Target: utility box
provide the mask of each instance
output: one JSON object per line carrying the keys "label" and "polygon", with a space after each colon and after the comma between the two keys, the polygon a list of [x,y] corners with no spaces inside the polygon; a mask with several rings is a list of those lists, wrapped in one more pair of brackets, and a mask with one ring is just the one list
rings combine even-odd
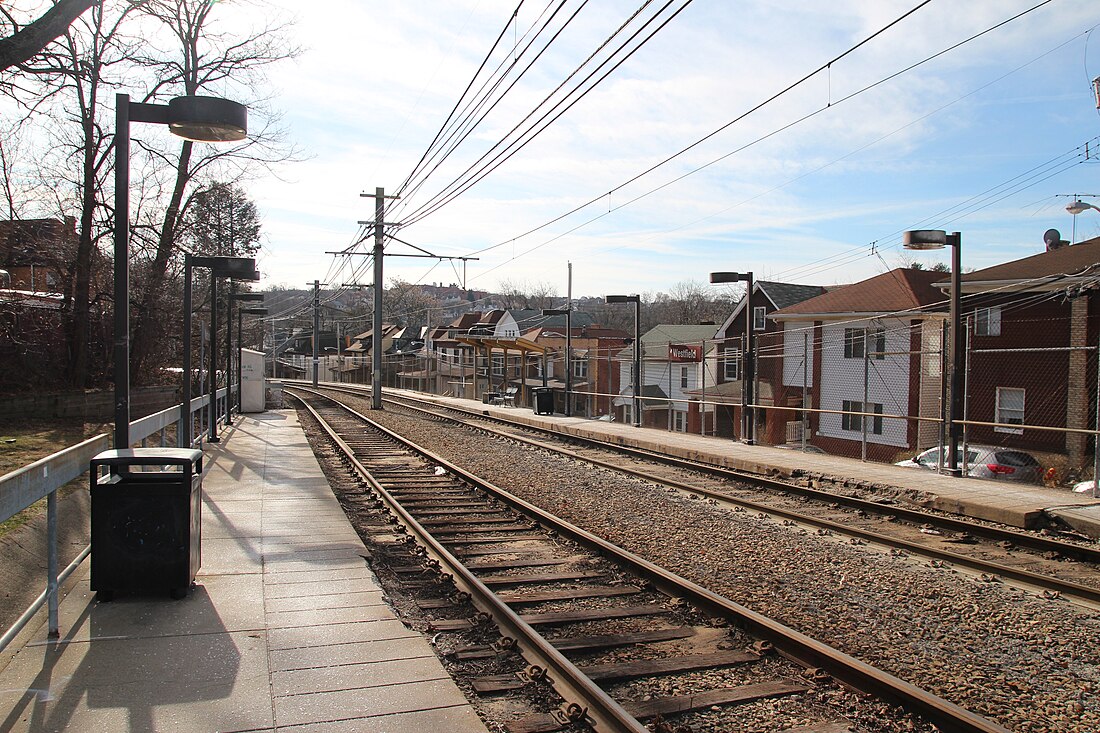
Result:
{"label": "utility box", "polygon": [[240,412],[245,413],[258,413],[266,410],[266,384],[264,354],[258,351],[247,349],[240,349],[241,395]]}
{"label": "utility box", "polygon": [[534,412],[539,415],[553,415],[554,411],[554,392],[552,388],[546,387],[532,389],[534,400]]}
{"label": "utility box", "polygon": [[[176,599],[186,596],[201,564],[201,531],[202,451],[183,448],[137,448],[101,452],[90,463],[91,487],[91,587],[103,601],[111,600],[117,591],[166,592]],[[100,477],[101,468],[107,468],[109,472]]]}

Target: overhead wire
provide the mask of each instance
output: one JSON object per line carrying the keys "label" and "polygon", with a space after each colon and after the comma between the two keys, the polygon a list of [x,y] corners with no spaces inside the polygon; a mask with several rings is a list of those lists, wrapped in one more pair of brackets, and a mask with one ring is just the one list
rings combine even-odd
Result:
{"label": "overhead wire", "polygon": [[[479,182],[502,165],[532,141],[613,73],[683,11],[694,0],[680,0],[683,4],[592,83],[592,79],[648,27],[659,19],[662,13],[678,0],[668,0],[655,14],[647,20],[591,72],[509,143],[504,144],[514,134],[553,97],[557,90],[549,95],[527,116],[511,130],[492,148],[426,203],[421,205],[405,217],[405,225],[411,225],[434,213]],[[625,23],[613,36],[620,34],[626,27]]]}

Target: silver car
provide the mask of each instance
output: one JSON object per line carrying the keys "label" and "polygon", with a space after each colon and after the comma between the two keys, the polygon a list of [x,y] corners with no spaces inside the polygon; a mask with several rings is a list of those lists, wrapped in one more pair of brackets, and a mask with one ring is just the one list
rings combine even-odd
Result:
{"label": "silver car", "polygon": [[[1034,457],[1024,451],[999,447],[967,445],[965,459],[961,449],[957,457],[960,467],[966,464],[968,477],[1038,483],[1042,474],[1042,467]],[[927,450],[909,460],[899,462],[894,465],[935,470],[940,461],[941,449],[937,447]],[[943,465],[947,465],[945,454]]]}

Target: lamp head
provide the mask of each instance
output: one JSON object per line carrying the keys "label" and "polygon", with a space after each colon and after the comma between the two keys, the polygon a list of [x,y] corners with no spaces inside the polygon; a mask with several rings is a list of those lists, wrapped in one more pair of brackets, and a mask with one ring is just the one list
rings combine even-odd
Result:
{"label": "lamp head", "polygon": [[1079,200],[1075,200],[1066,207],[1067,212],[1075,216],[1090,209],[1095,209],[1100,210],[1094,205]]}
{"label": "lamp head", "polygon": [[746,273],[732,272],[712,272],[710,275],[710,283],[715,284],[741,282],[748,282],[752,280],[753,274],[750,272]]}
{"label": "lamp head", "polygon": [[903,245],[905,249],[916,250],[934,250],[944,248],[947,244],[947,233],[942,230],[911,230],[905,232],[903,236]]}
{"label": "lamp head", "polygon": [[202,142],[230,142],[243,140],[247,135],[247,108],[239,103],[217,97],[183,96],[170,100],[168,106],[168,123],[170,131],[174,134],[185,139]]}

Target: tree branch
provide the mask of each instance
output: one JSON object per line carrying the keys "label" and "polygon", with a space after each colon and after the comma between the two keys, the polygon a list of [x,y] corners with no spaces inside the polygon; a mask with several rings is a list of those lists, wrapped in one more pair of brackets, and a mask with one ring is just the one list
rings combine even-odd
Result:
{"label": "tree branch", "polygon": [[99,0],[61,0],[35,21],[22,27],[10,36],[0,39],[0,71],[25,62],[38,54],[55,39],[62,35],[75,19]]}

